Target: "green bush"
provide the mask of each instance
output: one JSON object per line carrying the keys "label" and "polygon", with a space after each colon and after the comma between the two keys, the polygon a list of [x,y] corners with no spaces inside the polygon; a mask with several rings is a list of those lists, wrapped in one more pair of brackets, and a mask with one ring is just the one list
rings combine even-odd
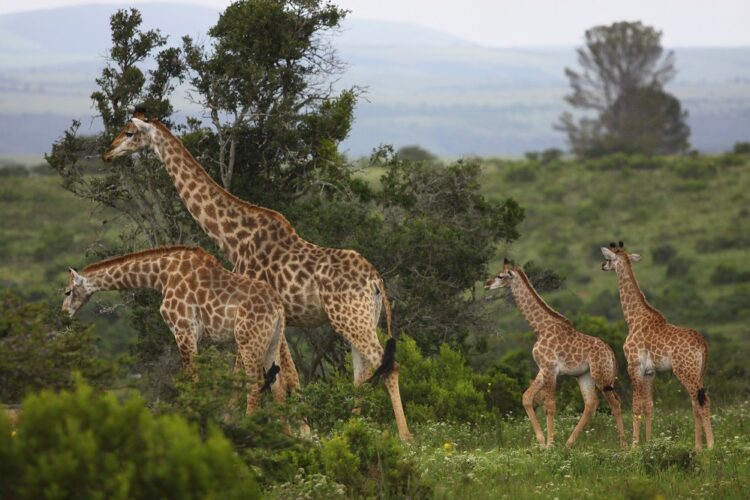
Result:
{"label": "green bush", "polygon": [[349,498],[430,498],[431,487],[422,480],[413,463],[405,458],[401,443],[393,436],[367,425],[363,421],[354,419],[345,424],[340,434],[334,436],[322,444],[321,459],[326,475],[345,486]]}
{"label": "green bush", "polygon": [[671,259],[677,255],[677,251],[672,245],[668,244],[664,244],[657,247],[653,249],[652,254],[652,260],[657,264],[665,264],[669,263]]}
{"label": "green bush", "polygon": [[88,386],[80,384],[74,392],[55,393],[46,391],[30,396],[24,401],[16,435],[10,440],[6,419],[0,416],[0,457],[10,460],[2,460],[0,483],[3,498],[35,499],[42,498],[259,498],[260,494],[252,474],[235,454],[229,441],[216,430],[210,431],[204,441],[196,429],[177,415],[154,416],[139,397],[132,397],[121,404],[112,394],[98,395]]}
{"label": "green bush", "polygon": [[720,285],[727,284],[735,284],[750,282],[750,271],[740,270],[735,265],[728,263],[719,263],[712,273],[710,280],[712,284]]}
{"label": "green bush", "polygon": [[93,326],[70,320],[66,314],[41,302],[26,303],[10,292],[0,293],[0,382],[0,401],[7,403],[19,403],[27,392],[45,388],[59,389],[72,387],[74,370],[80,372],[85,379],[98,386],[104,386],[112,381],[114,374],[114,365],[99,358],[99,352]]}

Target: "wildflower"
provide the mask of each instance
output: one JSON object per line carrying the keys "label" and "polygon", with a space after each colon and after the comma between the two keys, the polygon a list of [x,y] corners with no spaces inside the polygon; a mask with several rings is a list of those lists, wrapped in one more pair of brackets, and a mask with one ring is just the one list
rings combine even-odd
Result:
{"label": "wildflower", "polygon": [[11,437],[16,437],[16,432],[14,429],[11,433]]}
{"label": "wildflower", "polygon": [[443,448],[444,451],[447,456],[451,456],[453,454],[454,448],[454,444],[451,442],[448,442],[444,443]]}

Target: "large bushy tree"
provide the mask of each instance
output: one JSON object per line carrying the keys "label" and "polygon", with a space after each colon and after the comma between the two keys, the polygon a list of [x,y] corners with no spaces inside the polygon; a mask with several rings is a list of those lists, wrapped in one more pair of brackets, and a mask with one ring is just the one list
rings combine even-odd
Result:
{"label": "large bushy tree", "polygon": [[[386,170],[379,190],[364,181],[337,148],[349,132],[358,89],[334,91],[331,82],[342,66],[328,42],[346,12],[321,0],[243,0],[230,5],[211,29],[206,47],[184,37],[180,49],[169,48],[158,31],[140,31],[141,17],[136,10],[120,11],[112,17],[113,45],[108,63],[97,82],[101,88],[92,96],[106,127],[104,133],[95,138],[78,137],[76,123],[55,146],[47,161],[61,174],[65,186],[80,196],[117,209],[129,221],[120,251],[171,243],[199,243],[215,249],[187,214],[162,166],[149,154],[118,160],[113,166],[90,165],[85,158],[100,154],[137,105],[145,101],[151,113],[169,124],[175,83],[188,81],[193,99],[202,105],[203,113],[175,131],[213,177],[233,194],[256,204],[273,208],[285,214],[302,236],[319,245],[357,249],[381,271],[396,302],[400,324],[429,352],[445,341],[458,346],[482,317],[472,294],[473,284],[484,277],[496,243],[515,239],[523,211],[512,199],[501,203],[486,201],[479,191],[479,166],[472,162],[444,166],[435,161],[404,160],[387,147],[373,156],[373,166]],[[157,296],[139,293],[130,310],[139,336],[137,351],[139,360],[152,363],[171,340],[156,310]],[[346,347],[334,335],[291,336],[300,368],[310,377],[320,373],[324,366],[341,365]],[[151,72],[142,69],[147,62],[153,65]]]}
{"label": "large bushy tree", "polygon": [[648,154],[664,154],[682,151],[688,147],[689,128],[686,123],[687,112],[682,109],[678,100],[664,90],[664,86],[676,74],[673,51],[665,52],[661,45],[661,32],[639,22],[618,22],[608,26],[597,26],[586,31],[586,45],[576,50],[581,70],[565,69],[572,91],[565,99],[572,106],[585,114],[576,118],[570,111],[563,114],[557,127],[566,133],[573,152],[580,156],[592,157],[613,152],[634,152]]}

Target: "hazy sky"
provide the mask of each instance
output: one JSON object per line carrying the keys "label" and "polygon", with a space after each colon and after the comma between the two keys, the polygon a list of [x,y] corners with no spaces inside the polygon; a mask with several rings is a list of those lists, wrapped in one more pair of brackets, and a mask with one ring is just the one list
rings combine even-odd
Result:
{"label": "hazy sky", "polygon": [[[663,43],[668,46],[727,46],[750,45],[750,0],[333,0],[336,4],[352,11],[351,18],[399,21],[423,25],[449,33],[479,44],[498,47],[540,45],[581,45],[585,29],[598,24],[606,24],[620,20],[640,20],[664,32]],[[136,6],[151,0],[133,0],[126,2],[111,0],[0,0],[0,14],[11,12],[89,3],[107,3]],[[229,4],[230,0],[193,0],[188,3],[212,6],[220,10]]]}

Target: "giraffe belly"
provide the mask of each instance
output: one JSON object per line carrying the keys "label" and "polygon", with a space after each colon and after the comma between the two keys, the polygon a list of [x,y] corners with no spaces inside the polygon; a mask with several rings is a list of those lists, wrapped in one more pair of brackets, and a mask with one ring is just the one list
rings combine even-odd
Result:
{"label": "giraffe belly", "polygon": [[575,363],[567,364],[560,361],[559,360],[558,365],[560,374],[572,376],[576,377],[581,375],[589,371],[589,366],[588,362]]}

